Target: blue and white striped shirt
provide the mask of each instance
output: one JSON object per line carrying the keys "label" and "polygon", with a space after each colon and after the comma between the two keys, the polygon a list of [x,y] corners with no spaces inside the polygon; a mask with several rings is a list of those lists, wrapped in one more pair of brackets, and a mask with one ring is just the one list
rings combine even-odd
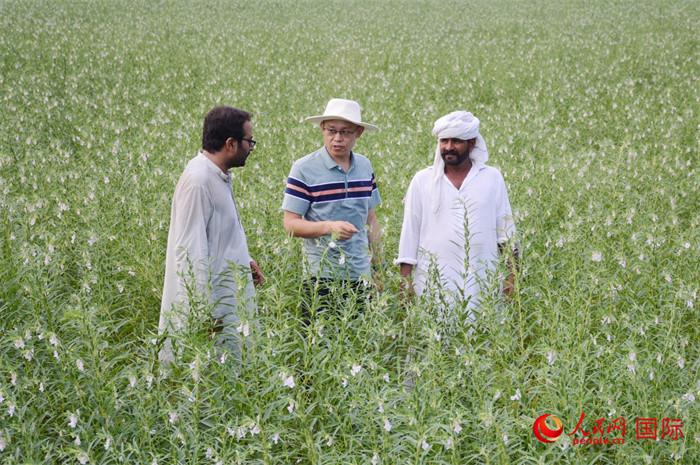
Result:
{"label": "blue and white striped shirt", "polygon": [[305,240],[304,249],[308,259],[310,275],[320,277],[357,279],[370,277],[371,271],[366,221],[369,211],[380,204],[381,200],[370,161],[362,155],[351,153],[351,164],[347,173],[335,162],[324,147],[298,160],[293,164],[287,182],[282,209],[299,214],[308,221],[346,221],[351,223],[360,231],[345,241],[337,241],[336,247],[330,247],[331,235]]}

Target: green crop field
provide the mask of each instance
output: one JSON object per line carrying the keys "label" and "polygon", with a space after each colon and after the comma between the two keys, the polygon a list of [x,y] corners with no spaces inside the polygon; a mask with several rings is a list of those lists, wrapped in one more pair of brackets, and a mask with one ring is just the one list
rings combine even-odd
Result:
{"label": "green crop field", "polygon": [[[121,464],[700,464],[700,315],[700,2],[689,0],[519,0],[429,1],[407,0],[327,2],[293,1],[0,0],[0,464]],[[321,319],[308,330],[300,322],[302,242],[285,235],[279,210],[291,162],[321,146],[321,132],[303,118],[320,113],[331,97],[355,99],[363,106],[363,119],[381,128],[360,138],[354,150],[371,158],[384,204],[377,208],[388,262],[396,257],[403,212],[402,200],[413,174],[432,163],[436,139],[430,134],[435,119],[459,108],[479,116],[491,163],[503,172],[516,218],[522,261],[517,297],[510,303],[484,302],[473,327],[446,334],[435,320],[435,306],[427,300],[401,304],[396,266],[364,315],[353,319],[353,302],[339,302],[340,317]],[[168,371],[159,364],[157,331],[172,193],[186,162],[200,150],[203,116],[215,105],[232,105],[252,112],[256,146],[245,167],[234,170],[234,186],[252,255],[266,275],[241,361],[228,357],[196,328],[187,334],[182,360]],[[535,438],[532,425],[544,413],[561,420],[565,433],[550,445]],[[656,421],[655,439],[642,437]],[[610,440],[611,444],[585,444],[591,438]]]}

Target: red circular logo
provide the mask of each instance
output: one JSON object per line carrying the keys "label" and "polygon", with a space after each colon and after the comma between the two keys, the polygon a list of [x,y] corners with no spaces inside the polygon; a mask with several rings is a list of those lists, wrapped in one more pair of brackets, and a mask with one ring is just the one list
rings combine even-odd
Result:
{"label": "red circular logo", "polygon": [[545,420],[551,415],[549,414],[544,414],[536,419],[533,425],[533,432],[537,439],[546,443],[551,443],[556,441],[563,432],[563,426],[561,421],[557,418],[552,416],[551,419],[555,422],[557,429],[553,430],[548,427]]}

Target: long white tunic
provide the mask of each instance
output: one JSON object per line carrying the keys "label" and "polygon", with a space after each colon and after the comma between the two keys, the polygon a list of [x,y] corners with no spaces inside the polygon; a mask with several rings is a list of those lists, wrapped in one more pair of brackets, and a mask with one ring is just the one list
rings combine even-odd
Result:
{"label": "long white tunic", "polygon": [[[442,287],[442,297],[451,302],[457,299],[469,300],[468,311],[477,304],[479,291],[493,275],[499,256],[498,245],[504,243],[516,233],[505,183],[499,170],[481,163],[475,163],[458,190],[443,173],[441,191],[441,207],[436,215],[431,208],[431,194],[430,184],[433,167],[426,168],[415,175],[408,189],[405,200],[404,219],[399,247],[399,258],[394,262],[414,265],[413,283],[415,292],[419,295],[432,290],[431,282]],[[429,272],[432,262],[439,274],[431,281]]]}
{"label": "long white tunic", "polygon": [[[237,349],[235,328],[239,323],[239,312],[246,312],[250,317],[255,305],[255,294],[251,276],[250,264],[251,260],[245,235],[237,209],[231,183],[231,175],[224,172],[203,154],[199,154],[188,163],[177,184],[173,198],[166,259],[166,267],[159,328],[160,334],[185,328],[192,309],[188,297],[188,287],[190,293],[195,292],[195,299],[212,306],[211,317],[223,320],[225,342]],[[170,340],[166,340],[159,359],[171,363],[174,359]]]}

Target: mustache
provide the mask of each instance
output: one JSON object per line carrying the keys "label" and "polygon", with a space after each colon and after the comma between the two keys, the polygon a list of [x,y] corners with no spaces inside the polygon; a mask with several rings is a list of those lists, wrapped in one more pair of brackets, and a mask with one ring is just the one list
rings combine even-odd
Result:
{"label": "mustache", "polygon": [[459,153],[455,150],[446,150],[441,153],[442,156],[450,155],[459,156]]}

